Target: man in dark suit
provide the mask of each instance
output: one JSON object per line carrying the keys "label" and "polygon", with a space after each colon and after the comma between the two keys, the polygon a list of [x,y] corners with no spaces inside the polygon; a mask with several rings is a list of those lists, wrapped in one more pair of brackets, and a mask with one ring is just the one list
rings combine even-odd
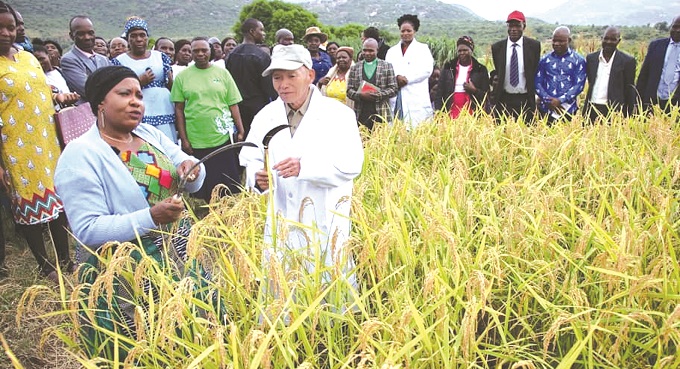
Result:
{"label": "man in dark suit", "polygon": [[107,57],[97,54],[93,50],[95,39],[95,32],[91,20],[85,16],[77,16],[72,18],[69,24],[69,35],[76,45],[61,58],[61,67],[64,78],[72,91],[77,92],[81,97],[81,102],[85,100],[85,83],[89,75],[99,68],[111,65]]}
{"label": "man in dark suit", "polygon": [[603,34],[601,50],[587,55],[586,60],[586,68],[587,80],[589,85],[583,111],[586,117],[593,123],[598,117],[606,117],[611,111],[618,111],[627,116],[632,113],[636,98],[636,92],[634,83],[636,67],[636,60],[631,56],[616,49],[621,40],[620,33],[617,27],[608,27]]}
{"label": "man in dark suit", "polygon": [[516,118],[523,114],[528,120],[532,119],[536,108],[535,93],[535,79],[541,52],[541,44],[536,40],[523,36],[523,32],[526,27],[526,19],[521,11],[512,11],[507,19],[508,38],[492,44],[492,55],[500,86],[494,91],[497,113],[503,113]]}
{"label": "man in dark suit", "polygon": [[655,40],[651,42],[639,73],[637,84],[637,89],[644,109],[648,109],[652,105],[658,104],[662,109],[667,110],[673,105],[676,106],[680,105],[680,95],[677,88],[680,75],[680,16],[676,16],[673,21],[670,27],[670,37]]}

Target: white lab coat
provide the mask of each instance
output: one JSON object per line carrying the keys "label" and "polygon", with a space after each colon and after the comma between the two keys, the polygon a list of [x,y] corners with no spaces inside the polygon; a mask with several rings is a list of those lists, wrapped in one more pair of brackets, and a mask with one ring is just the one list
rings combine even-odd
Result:
{"label": "white lab coat", "polygon": [[[288,128],[278,132],[269,143],[269,168],[275,178],[269,186],[273,191],[273,202],[270,201],[265,229],[265,243],[270,246],[265,250],[265,261],[269,260],[274,251],[280,262],[303,256],[305,267],[312,271],[316,262],[323,262],[327,266],[334,266],[346,271],[352,267],[351,258],[342,250],[350,231],[349,213],[354,178],[361,172],[363,163],[363,148],[354,111],[341,103],[324,95],[315,87],[310,85],[312,95],[308,109],[292,138]],[[274,127],[288,123],[284,102],[279,98],[263,108],[255,117],[246,141],[258,144],[259,148],[243,147],[239,156],[240,162],[246,169],[246,186],[259,193],[255,187],[255,173],[264,167],[264,152],[262,141],[266,133]],[[298,177],[280,178],[270,167],[289,157],[300,157],[300,172]],[[275,223],[272,214],[280,214]],[[280,229],[276,235],[272,229]],[[347,261],[339,266],[339,260]]]}
{"label": "white lab coat", "polygon": [[[402,98],[403,119],[409,128],[414,128],[422,122],[432,117],[433,113],[430,98],[428,80],[433,70],[434,61],[429,48],[427,44],[421,43],[414,39],[407,49],[405,54],[402,54],[401,47],[401,42],[395,45],[388,50],[385,60],[393,65],[395,75],[401,75],[406,77],[408,81],[407,85],[400,89]],[[395,110],[396,97],[390,99],[391,109]]]}

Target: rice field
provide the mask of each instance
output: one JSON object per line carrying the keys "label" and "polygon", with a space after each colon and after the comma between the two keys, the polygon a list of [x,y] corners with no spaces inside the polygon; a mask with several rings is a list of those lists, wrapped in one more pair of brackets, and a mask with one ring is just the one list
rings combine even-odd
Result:
{"label": "rice field", "polygon": [[[607,124],[583,127],[580,119],[551,127],[510,122],[498,126],[483,113],[453,121],[442,115],[408,133],[400,124],[365,133],[365,168],[356,181],[352,205],[353,234],[346,248],[357,266],[352,272],[358,288],[336,268],[307,270],[305,257],[285,257],[265,266],[261,258],[266,199],[249,193],[212,204],[209,214],[195,224],[189,246],[190,259],[200,261],[214,276],[201,296],[197,296],[193,279],[145,261],[133,266],[128,255],[133,246],[118,247],[92,289],[106,295],[115,273],[133,282],[137,298],[148,302],[149,309],[137,309],[137,342],[110,332],[112,343],[133,345],[124,366],[175,368],[526,368],[680,368],[680,267],[677,260],[680,243],[680,145],[678,132],[679,110],[669,116],[614,118]],[[59,340],[75,364],[96,369],[103,359],[88,359],[78,344],[77,287],[67,278],[59,288],[33,287],[24,292],[16,322],[46,319],[54,323],[43,332],[44,340]],[[145,272],[157,287],[155,299],[144,294],[140,286]],[[261,287],[266,283],[276,289],[274,294]]]}

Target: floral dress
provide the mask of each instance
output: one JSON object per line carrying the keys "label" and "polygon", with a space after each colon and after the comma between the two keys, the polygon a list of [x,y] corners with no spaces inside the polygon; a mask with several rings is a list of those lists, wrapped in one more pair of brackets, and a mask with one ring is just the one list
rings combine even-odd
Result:
{"label": "floral dress", "polygon": [[15,223],[26,225],[45,223],[57,218],[63,206],[55,190],[53,175],[61,149],[58,142],[51,91],[39,62],[28,52],[20,51],[14,55],[15,60],[0,56],[0,127],[2,146],[0,157],[10,179],[11,186],[10,195]]}

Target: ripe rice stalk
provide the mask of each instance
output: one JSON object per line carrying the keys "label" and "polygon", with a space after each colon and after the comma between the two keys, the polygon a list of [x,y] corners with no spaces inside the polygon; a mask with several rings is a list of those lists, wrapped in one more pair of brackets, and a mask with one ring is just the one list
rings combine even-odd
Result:
{"label": "ripe rice stalk", "polygon": [[[657,118],[611,116],[610,123],[583,128],[580,118],[571,124],[525,126],[522,121],[497,124],[488,115],[477,113],[452,121],[444,113],[408,132],[400,123],[363,132],[366,159],[362,173],[356,180],[351,203],[352,233],[343,256],[337,243],[332,250],[339,265],[344,257],[354,257],[356,290],[337,266],[309,269],[306,263],[317,263],[318,244],[301,254],[282,253],[265,263],[263,233],[268,198],[249,193],[221,199],[200,210],[208,214],[195,222],[189,245],[190,261],[201,262],[213,276],[206,297],[193,296],[190,282],[182,278],[172,278],[175,266],[160,267],[143,258],[144,274],[133,268],[128,256],[132,245],[107,246],[100,278],[91,286],[94,296],[108,296],[115,274],[129,279],[136,295],[145,277],[158,285],[158,299],[138,314],[144,326],[127,362],[146,367],[319,367],[324,359],[330,367],[475,368],[636,367],[677,367],[680,273],[676,251],[680,241],[680,148],[676,124],[669,117]],[[81,287],[67,295],[48,289],[30,289],[24,296],[18,320],[24,323],[32,319],[62,319],[45,335],[62,341],[72,355],[86,367],[103,360],[87,358],[78,346],[76,293]],[[298,224],[280,222],[276,240],[286,240],[286,226]],[[217,296],[226,315],[210,302]],[[104,332],[120,342],[127,342],[112,332]]]}

